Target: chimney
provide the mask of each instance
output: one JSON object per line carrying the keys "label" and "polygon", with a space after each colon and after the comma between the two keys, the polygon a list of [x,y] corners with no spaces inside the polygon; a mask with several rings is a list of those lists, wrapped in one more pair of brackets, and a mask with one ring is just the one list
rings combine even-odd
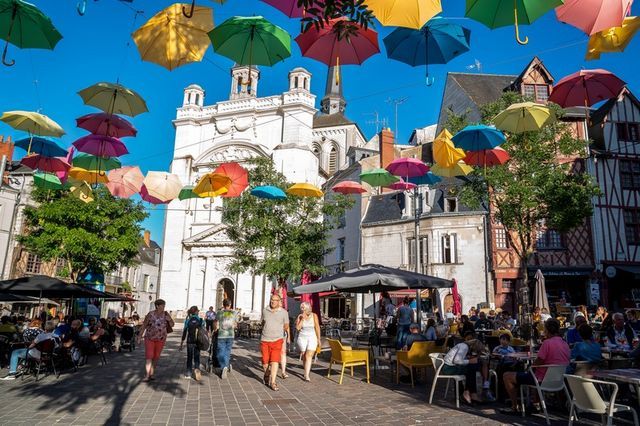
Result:
{"label": "chimney", "polygon": [[379,143],[380,165],[381,168],[386,168],[394,159],[395,154],[394,147],[394,133],[388,128],[384,128],[379,134]]}
{"label": "chimney", "polygon": [[149,230],[145,230],[144,233],[144,241],[147,247],[150,247],[150,232]]}
{"label": "chimney", "polygon": [[4,157],[6,161],[0,168],[2,171],[2,182],[8,185],[8,176],[9,172],[6,172],[7,166],[11,164],[14,150],[14,145],[11,140],[10,135],[5,141],[4,136],[0,135],[0,159]]}

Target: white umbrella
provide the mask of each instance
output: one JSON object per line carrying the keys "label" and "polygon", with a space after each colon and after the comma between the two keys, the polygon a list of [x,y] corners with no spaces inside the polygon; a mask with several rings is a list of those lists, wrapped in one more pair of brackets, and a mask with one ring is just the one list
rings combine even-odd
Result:
{"label": "white umbrella", "polygon": [[545,279],[540,269],[537,269],[535,276],[535,302],[534,307],[545,308],[549,311],[549,304],[547,296],[546,291]]}

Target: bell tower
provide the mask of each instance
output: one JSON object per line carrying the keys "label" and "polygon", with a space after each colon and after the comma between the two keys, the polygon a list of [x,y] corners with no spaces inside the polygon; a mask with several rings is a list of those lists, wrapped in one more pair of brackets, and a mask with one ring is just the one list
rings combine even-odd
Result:
{"label": "bell tower", "polygon": [[192,84],[185,88],[184,91],[183,107],[202,108],[204,104],[204,100],[205,92],[198,84]]}
{"label": "bell tower", "polygon": [[231,73],[232,79],[231,83],[230,100],[249,98],[253,98],[257,97],[257,90],[260,73],[256,66],[239,66],[237,65],[232,68]]}

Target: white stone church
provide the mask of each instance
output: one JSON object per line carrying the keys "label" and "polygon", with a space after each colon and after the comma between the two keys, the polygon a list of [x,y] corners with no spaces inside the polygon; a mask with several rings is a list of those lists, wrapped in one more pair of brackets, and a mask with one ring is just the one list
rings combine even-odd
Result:
{"label": "white stone church", "polygon": [[[281,94],[258,97],[259,72],[256,68],[234,67],[231,71],[231,88],[228,100],[221,100],[212,105],[205,105],[205,91],[195,83],[185,89],[183,105],[178,109],[175,121],[176,134],[171,173],[178,175],[184,184],[195,184],[199,177],[213,170],[221,163],[232,161],[241,163],[253,157],[260,156],[272,158],[275,165],[292,183],[305,182],[320,186],[334,173],[346,165],[348,148],[362,146],[367,142],[360,129],[344,115],[346,103],[333,69],[329,69],[325,94],[321,101],[320,112],[315,105],[316,97],[311,90],[311,74],[303,68],[297,68],[288,73],[289,90]],[[159,297],[167,301],[167,309],[179,315],[193,305],[206,310],[210,306],[219,307],[224,297],[231,298],[234,307],[241,308],[243,313],[258,316],[268,300],[273,283],[265,277],[247,274],[230,274],[227,269],[233,255],[232,245],[225,233],[225,225],[221,220],[222,199],[216,198],[212,204],[211,199],[176,200],[169,204],[165,219],[162,269],[159,288]]]}

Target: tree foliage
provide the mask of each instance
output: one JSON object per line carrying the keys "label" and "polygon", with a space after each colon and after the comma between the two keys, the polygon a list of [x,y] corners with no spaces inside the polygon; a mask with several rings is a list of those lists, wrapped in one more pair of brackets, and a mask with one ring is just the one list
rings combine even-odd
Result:
{"label": "tree foliage", "polygon": [[[324,271],[322,264],[323,256],[332,250],[328,246],[328,232],[337,225],[337,221],[352,204],[352,200],[344,196],[336,196],[329,202],[317,198],[288,196],[286,200],[271,200],[258,198],[245,191],[240,197],[226,199],[223,211],[223,220],[228,226],[228,235],[235,245],[234,261],[230,267],[232,271],[241,273],[249,271],[256,274],[263,274],[280,282],[285,279],[301,277],[305,270],[317,275]],[[271,185],[283,188],[290,186],[283,175],[276,171],[271,160],[267,158],[256,158],[249,162],[251,186]]]}
{"label": "tree foliage", "polygon": [[129,266],[137,255],[141,229],[140,222],[146,218],[147,214],[141,204],[130,200],[113,197],[105,187],[99,187],[94,192],[94,202],[85,203],[67,192],[53,192],[36,189],[32,195],[38,207],[25,207],[25,220],[28,228],[27,234],[19,237],[19,242],[30,252],[36,254],[45,261],[64,258],[69,278],[75,281],[79,274],[87,271],[104,272],[112,271],[119,265]]}
{"label": "tree foliage", "polygon": [[[305,8],[305,16],[301,19],[304,33],[314,26],[317,29],[324,27],[330,20],[343,17],[347,18],[361,27],[367,28],[373,24],[373,12],[366,8],[365,0],[298,0],[298,6]],[[338,32],[339,38],[352,36],[353,26],[348,25],[343,28],[339,28]]]}

